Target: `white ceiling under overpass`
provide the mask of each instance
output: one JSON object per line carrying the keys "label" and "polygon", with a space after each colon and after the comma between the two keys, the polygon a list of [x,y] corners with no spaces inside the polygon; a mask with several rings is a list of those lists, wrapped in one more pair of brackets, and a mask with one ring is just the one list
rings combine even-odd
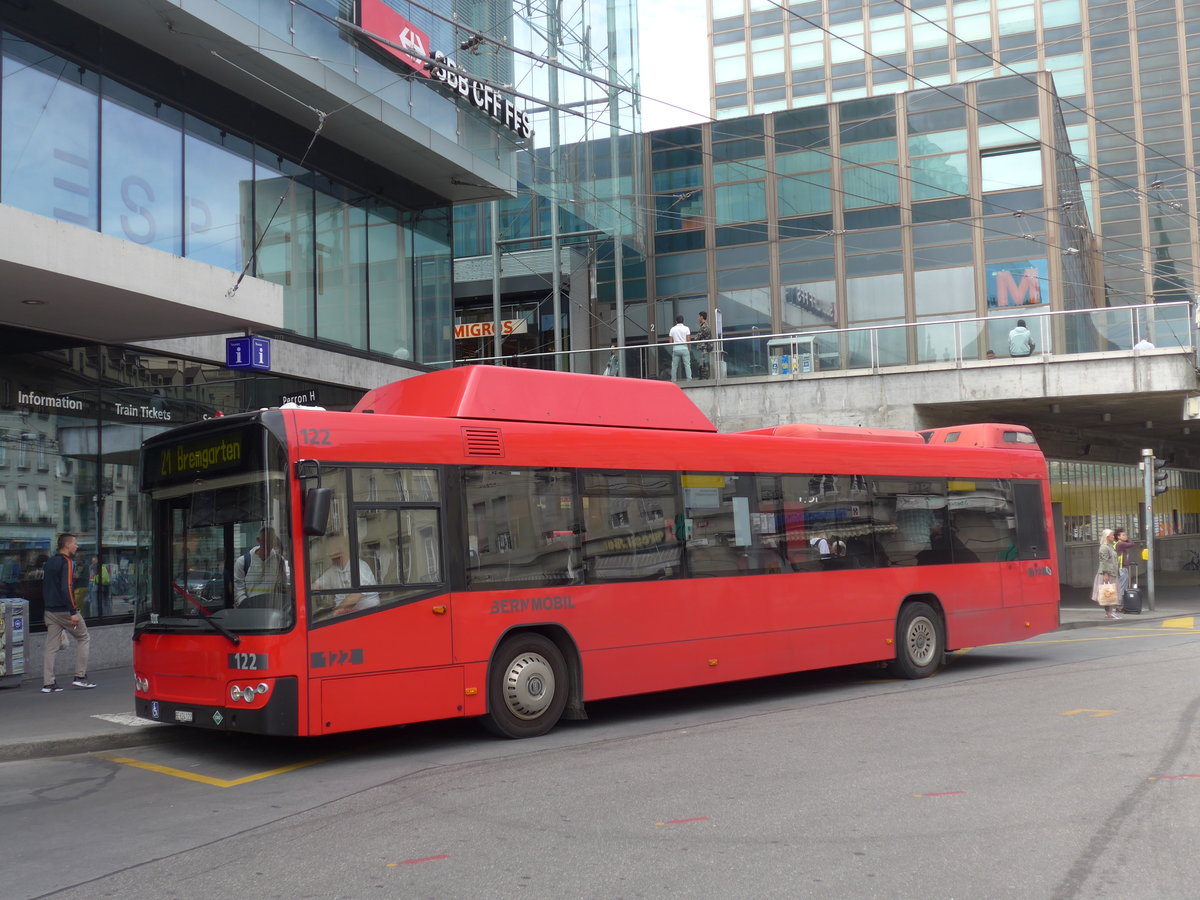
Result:
{"label": "white ceiling under overpass", "polygon": [[231,296],[230,292],[238,277],[235,273],[1,204],[0,209],[0,324],[91,341],[120,343],[226,332],[279,329],[283,324],[283,299],[281,286],[247,276]]}

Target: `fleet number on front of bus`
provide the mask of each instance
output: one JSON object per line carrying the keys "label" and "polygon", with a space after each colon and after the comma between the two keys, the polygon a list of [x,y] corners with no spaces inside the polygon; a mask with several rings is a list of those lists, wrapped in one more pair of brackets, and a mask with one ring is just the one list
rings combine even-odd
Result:
{"label": "fleet number on front of bus", "polygon": [[228,654],[228,668],[235,670],[266,670],[268,666],[268,653],[256,653],[236,652]]}

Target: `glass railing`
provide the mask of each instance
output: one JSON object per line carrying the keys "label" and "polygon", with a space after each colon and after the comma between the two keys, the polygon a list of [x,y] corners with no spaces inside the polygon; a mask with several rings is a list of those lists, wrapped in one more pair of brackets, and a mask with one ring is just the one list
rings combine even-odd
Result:
{"label": "glass railing", "polygon": [[[854,372],[894,370],[902,366],[929,369],[1046,362],[1082,355],[1196,353],[1196,336],[1189,302],[1068,311],[1025,312],[1011,315],[770,334],[765,332],[727,333],[719,340],[689,342],[684,353],[676,353],[670,343],[632,344],[623,348],[529,354],[472,360],[478,363],[549,369],[557,368],[582,373],[680,381],[715,382],[745,378],[798,378]],[[1018,322],[1024,323],[1034,348],[1026,355],[1021,354],[1025,341],[1009,339]]]}

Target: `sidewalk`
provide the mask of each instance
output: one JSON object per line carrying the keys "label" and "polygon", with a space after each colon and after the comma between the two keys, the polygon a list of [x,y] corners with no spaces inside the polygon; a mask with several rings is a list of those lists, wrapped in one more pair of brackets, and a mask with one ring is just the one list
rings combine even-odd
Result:
{"label": "sidewalk", "polygon": [[[189,730],[137,719],[133,713],[133,669],[127,666],[90,673],[99,686],[93,690],[71,688],[68,676],[59,676],[62,693],[42,695],[38,678],[27,676],[21,687],[0,688],[0,762],[85,752],[176,740],[186,740]],[[1169,572],[1156,575],[1156,610],[1149,610],[1144,579],[1142,584],[1144,609],[1142,615],[1128,615],[1117,621],[1106,620],[1100,607],[1091,601],[1089,588],[1063,588],[1060,606],[1060,630],[1097,626],[1124,628],[1178,618],[1195,617],[1200,623],[1200,572]]]}
{"label": "sidewalk", "polygon": [[97,687],[93,689],[71,688],[69,675],[59,675],[58,682],[63,692],[43,695],[38,678],[27,678],[20,686],[0,689],[0,762],[70,754],[152,743],[181,737],[180,732],[171,726],[137,720],[133,713],[133,679],[132,666],[89,672]]}
{"label": "sidewalk", "polygon": [[1195,617],[1200,621],[1200,572],[1189,571],[1185,572],[1158,572],[1155,576],[1155,610],[1150,610],[1145,574],[1139,578],[1143,597],[1143,612],[1139,615],[1129,615],[1117,621],[1106,620],[1100,607],[1090,599],[1090,588],[1062,588],[1060,602],[1060,630],[1101,625],[1108,627],[1120,627],[1137,622],[1158,621],[1177,618]]}

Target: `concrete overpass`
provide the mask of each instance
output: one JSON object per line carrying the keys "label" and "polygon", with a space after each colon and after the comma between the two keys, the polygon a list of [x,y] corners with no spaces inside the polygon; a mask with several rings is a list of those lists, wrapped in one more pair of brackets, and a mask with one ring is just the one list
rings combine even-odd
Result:
{"label": "concrete overpass", "polygon": [[1032,428],[1048,457],[1109,462],[1137,463],[1142,448],[1153,448],[1159,456],[1172,457],[1172,466],[1200,469],[1200,423],[1185,419],[1186,399],[1200,395],[1195,349],[1187,347],[929,364],[805,374],[790,378],[744,378],[685,387],[689,395],[723,432],[791,422],[912,429],[986,421],[1022,424]]}

